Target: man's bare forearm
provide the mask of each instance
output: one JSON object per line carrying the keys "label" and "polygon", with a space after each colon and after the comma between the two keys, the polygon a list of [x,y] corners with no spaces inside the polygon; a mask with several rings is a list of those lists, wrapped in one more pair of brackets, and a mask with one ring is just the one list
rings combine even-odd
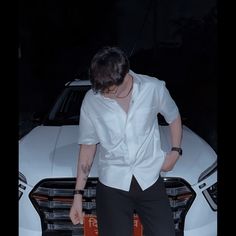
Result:
{"label": "man's bare forearm", "polygon": [[[182,125],[181,118],[179,115],[170,125],[171,143],[172,147],[179,147],[181,146],[182,132]],[[162,166],[162,171],[171,171],[174,166],[179,158],[179,153],[174,151],[169,151],[171,152],[168,152],[165,158],[165,160]]]}
{"label": "man's bare forearm", "polygon": [[182,134],[182,126],[181,117],[179,116],[170,124],[171,140],[171,145],[174,147],[179,147],[181,146]]}
{"label": "man's bare forearm", "polygon": [[80,145],[79,159],[78,163],[77,172],[76,189],[84,189],[85,185],[87,181],[94,158],[96,150],[96,145],[87,145],[81,144],[83,145]]}

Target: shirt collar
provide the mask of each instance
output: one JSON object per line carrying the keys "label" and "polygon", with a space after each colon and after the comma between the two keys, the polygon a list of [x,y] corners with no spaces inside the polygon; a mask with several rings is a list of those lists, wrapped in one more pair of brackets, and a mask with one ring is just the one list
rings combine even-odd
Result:
{"label": "shirt collar", "polygon": [[138,93],[139,95],[139,93],[141,89],[142,84],[142,80],[140,79],[138,74],[135,73],[131,70],[129,70],[129,74],[133,77],[133,84],[134,82],[133,87],[133,91],[132,96],[135,97]]}

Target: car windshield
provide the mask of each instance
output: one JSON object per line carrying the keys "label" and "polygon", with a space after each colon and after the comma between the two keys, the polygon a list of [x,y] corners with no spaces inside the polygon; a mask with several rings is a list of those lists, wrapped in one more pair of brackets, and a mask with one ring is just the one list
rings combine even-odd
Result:
{"label": "car windshield", "polygon": [[81,86],[72,86],[66,87],[64,91],[62,93],[57,100],[55,104],[49,113],[44,123],[44,125],[79,125],[80,108],[84,97],[86,93],[91,87],[92,86],[83,86],[79,85]]}
{"label": "car windshield", "polygon": [[[79,125],[80,110],[83,99],[86,93],[86,92],[92,87],[88,85],[84,86],[79,85],[81,86],[70,86],[66,87],[64,91],[62,93],[58,98],[55,104],[42,124],[47,125],[56,125],[54,126],[63,125]],[[160,125],[168,125],[165,120],[163,116],[160,114],[158,114],[158,121]]]}

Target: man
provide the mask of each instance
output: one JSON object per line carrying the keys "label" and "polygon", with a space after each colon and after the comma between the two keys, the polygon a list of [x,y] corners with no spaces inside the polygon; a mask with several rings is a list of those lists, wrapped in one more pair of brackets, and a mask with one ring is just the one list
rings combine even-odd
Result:
{"label": "man", "polygon": [[[138,214],[144,228],[145,236],[175,236],[174,224],[171,210],[163,181],[160,175],[160,171],[168,171],[172,169],[181,154],[181,146],[182,126],[179,112],[165,85],[164,81],[145,75],[137,74],[130,70],[128,58],[118,47],[105,47],[97,52],[91,61],[90,74],[92,89],[88,91],[82,103],[79,130],[79,139],[80,149],[74,199],[70,212],[70,218],[74,224],[83,223],[82,202],[82,195],[96,151],[96,145],[100,142],[100,149],[98,159],[99,182],[97,186],[97,215],[99,236],[131,236],[133,228],[133,215],[134,211]],[[157,113],[161,113],[169,124],[172,148],[166,154],[161,148],[160,137],[157,119]]]}

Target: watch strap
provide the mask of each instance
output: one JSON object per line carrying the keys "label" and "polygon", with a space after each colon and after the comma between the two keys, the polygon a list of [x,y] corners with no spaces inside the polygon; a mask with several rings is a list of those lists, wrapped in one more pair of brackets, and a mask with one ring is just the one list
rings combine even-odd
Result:
{"label": "watch strap", "polygon": [[84,194],[84,190],[75,189],[73,192],[73,195],[79,194],[82,195]]}
{"label": "watch strap", "polygon": [[180,154],[178,155],[182,155],[182,148],[178,147],[173,147],[172,146],[171,151],[176,151]]}

